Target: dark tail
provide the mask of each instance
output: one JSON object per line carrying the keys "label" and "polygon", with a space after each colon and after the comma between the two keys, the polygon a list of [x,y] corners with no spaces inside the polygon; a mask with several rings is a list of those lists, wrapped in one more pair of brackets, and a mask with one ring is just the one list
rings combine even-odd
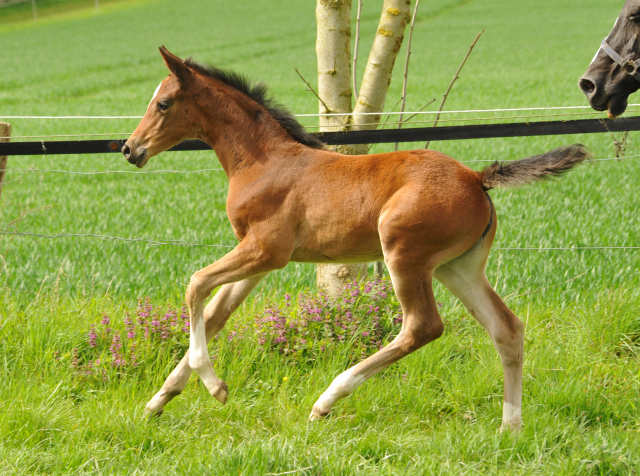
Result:
{"label": "dark tail", "polygon": [[496,162],[484,169],[480,174],[483,186],[486,191],[495,188],[506,188],[515,187],[561,175],[585,160],[589,159],[591,155],[582,144],[574,144],[568,146],[557,148],[543,154],[507,163]]}

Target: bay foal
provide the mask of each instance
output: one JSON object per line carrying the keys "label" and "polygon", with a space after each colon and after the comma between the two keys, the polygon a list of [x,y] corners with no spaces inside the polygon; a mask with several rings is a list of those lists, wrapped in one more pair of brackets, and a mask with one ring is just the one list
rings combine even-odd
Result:
{"label": "bay foal", "polygon": [[[442,335],[444,327],[433,296],[432,281],[435,276],[459,299],[488,332],[501,358],[505,378],[503,425],[516,430],[521,426],[523,325],[496,294],[485,276],[485,267],[498,222],[487,189],[514,186],[561,173],[589,157],[581,145],[570,146],[508,164],[494,164],[479,173],[438,152],[427,150],[407,151],[351,157],[329,151],[288,114],[266,97],[264,85],[252,86],[241,76],[179,58],[162,47],[161,53],[171,73],[159,86],[140,124],[122,149],[127,161],[142,168],[151,157],[190,137],[205,140],[214,150],[229,179],[227,214],[239,243],[227,256],[193,274],[185,294],[190,313],[190,349],[146,408],[154,415],[185,388],[192,369],[197,373],[212,396],[225,404],[229,388],[215,373],[207,353],[207,342],[223,328],[229,317],[265,275],[292,262],[366,262],[384,258],[404,315],[401,332],[388,346],[338,376],[312,407],[311,420],[327,415],[336,401],[346,396],[374,374]],[[204,303],[216,287],[222,286],[205,308]]]}

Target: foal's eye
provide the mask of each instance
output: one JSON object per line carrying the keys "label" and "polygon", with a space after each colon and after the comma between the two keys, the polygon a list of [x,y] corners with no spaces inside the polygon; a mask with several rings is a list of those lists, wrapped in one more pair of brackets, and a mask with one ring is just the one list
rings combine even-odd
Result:
{"label": "foal's eye", "polygon": [[640,23],[640,12],[636,12],[631,14],[630,14],[628,18],[631,21],[635,23]]}
{"label": "foal's eye", "polygon": [[157,104],[157,107],[158,111],[162,112],[166,111],[169,107],[169,105],[168,103],[163,101],[159,101]]}

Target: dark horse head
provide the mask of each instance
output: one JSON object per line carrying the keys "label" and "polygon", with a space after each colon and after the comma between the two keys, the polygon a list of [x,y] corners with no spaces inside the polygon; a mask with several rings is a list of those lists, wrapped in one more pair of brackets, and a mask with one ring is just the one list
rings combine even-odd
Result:
{"label": "dark horse head", "polygon": [[610,118],[621,115],[626,109],[629,95],[640,88],[640,37],[640,0],[627,0],[610,34],[603,41],[587,71],[579,81],[579,87],[584,92],[593,108],[599,111],[607,110]]}

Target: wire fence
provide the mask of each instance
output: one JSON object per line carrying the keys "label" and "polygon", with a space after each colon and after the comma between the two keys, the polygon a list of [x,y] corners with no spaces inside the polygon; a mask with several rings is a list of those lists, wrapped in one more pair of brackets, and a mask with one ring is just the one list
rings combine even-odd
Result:
{"label": "wire fence", "polygon": [[194,170],[168,170],[146,171],[124,170],[113,170],[103,171],[87,172],[53,169],[34,169],[36,168],[20,169],[11,168],[7,169],[0,169],[0,171],[11,172],[31,172],[54,173],[60,173],[76,175],[92,175],[115,174],[134,174],[138,175],[153,174],[162,174],[166,173],[171,174],[193,174],[214,171],[223,171],[223,168],[214,168]]}
{"label": "wire fence", "polygon": [[[117,241],[131,243],[143,243],[155,246],[160,246],[164,245],[171,246],[220,248],[231,249],[236,245],[190,243],[183,240],[159,240],[146,237],[130,238],[88,233],[63,233],[52,235],[24,232],[16,232],[1,230],[0,235],[10,235],[50,239],[67,238],[93,238],[105,241]],[[493,247],[492,250],[505,251],[574,251],[597,250],[640,250],[640,246],[583,246],[561,247],[526,247]]]}
{"label": "wire fence", "polygon": [[[292,114],[297,117],[357,116],[401,115],[426,115],[449,114],[484,113],[507,112],[538,111],[575,110],[581,109],[586,110],[591,110],[591,106],[583,105],[585,106],[559,106],[516,108],[478,109],[462,110],[440,111],[426,111],[402,112],[398,111],[376,112],[344,113],[304,113]],[[144,117],[140,115],[114,115],[102,116],[74,115],[61,116],[13,115],[0,115],[0,119],[66,119],[70,120],[77,119],[88,119],[92,120],[113,119],[140,119]],[[628,107],[638,107],[640,104],[629,104]]]}
{"label": "wire fence", "polygon": [[[182,240],[154,239],[147,237],[135,237],[131,238],[88,233],[61,233],[49,235],[37,233],[0,230],[0,235],[6,235],[48,239],[71,238],[92,238],[107,241],[113,241],[131,243],[142,243],[155,246],[201,247],[231,249],[236,245],[193,243]],[[640,251],[640,246],[572,246],[564,247],[560,246],[548,247],[525,246],[521,247],[493,247],[492,250],[501,251],[538,252],[557,251],[586,251],[590,250],[601,251]],[[191,171],[181,170],[135,171],[120,171],[116,170],[92,172],[82,172],[62,170],[27,169],[5,169],[9,171],[64,173],[68,174],[89,175],[129,173],[130,174],[145,174],[176,173],[189,174],[224,170],[220,168],[212,168]],[[640,157],[640,154],[624,157],[613,157],[601,159],[591,159],[590,162],[619,161]],[[465,163],[482,162],[493,162],[493,160],[480,159],[475,161],[460,161]]]}
{"label": "wire fence", "polygon": [[52,239],[61,238],[94,238],[106,241],[112,241],[133,242],[146,243],[152,245],[190,246],[197,247],[226,248],[234,248],[236,245],[207,244],[193,243],[189,243],[183,240],[157,240],[146,237],[130,238],[104,235],[89,233],[62,233],[53,235],[49,235],[26,232],[16,232],[1,230],[0,235],[13,235]]}
{"label": "wire fence", "polygon": [[[640,115],[616,120],[595,119],[564,120],[474,124],[434,127],[415,127],[400,129],[369,129],[330,131],[313,134],[321,141],[328,145],[404,143],[459,140],[542,136],[599,133],[627,132],[640,130]],[[49,141],[42,140],[28,142],[24,141],[0,141],[0,155],[5,156],[40,155],[65,155],[119,153],[125,144],[126,139],[104,139]],[[184,140],[167,151],[184,151],[211,150],[211,146],[200,140]]]}
{"label": "wire fence", "polygon": [[[0,172],[29,172],[52,173],[58,173],[74,175],[86,175],[127,174],[143,175],[148,174],[154,175],[159,174],[190,174],[203,173],[215,171],[224,171],[224,168],[212,168],[193,170],[153,170],[149,171],[131,170],[114,170],[87,172],[57,169],[17,168],[7,168],[5,169],[0,169]],[[598,159],[591,159],[586,163],[597,162],[621,161],[640,157],[640,154],[627,156],[606,158]],[[461,160],[460,163],[472,164],[473,163],[484,163],[495,162],[495,159],[477,159],[473,160]]]}
{"label": "wire fence", "polygon": [[[144,237],[135,237],[131,238],[88,233],[69,233],[45,234],[4,230],[0,230],[0,235],[17,236],[46,239],[85,238],[131,243],[140,243],[155,246],[201,247],[231,249],[236,245],[193,243],[182,240],[161,240]],[[430,111],[367,113],[357,113],[364,116],[397,115],[402,114],[413,117],[420,115],[426,116],[437,114],[499,113],[510,112],[574,110],[590,109],[590,106],[555,106],[551,107],[482,109],[451,111]],[[88,176],[110,174],[147,174],[151,175],[164,174],[190,174],[222,171],[222,168],[213,168],[194,170],[164,170],[148,171],[114,170],[85,172],[59,169],[7,168],[0,171],[15,172],[57,173]],[[533,246],[515,247],[494,247],[493,250],[504,251],[538,252],[555,251],[586,251],[590,250],[609,251],[621,251],[640,250],[640,246],[569,246],[539,247]],[[0,116],[0,119],[70,120],[140,119],[144,116]],[[441,120],[438,122],[472,121],[501,120],[517,118],[521,119],[551,117],[566,115],[582,115],[601,114],[591,111],[585,112],[558,114],[542,114],[500,117],[458,118]],[[37,135],[6,137],[0,137],[0,139],[33,139],[83,137],[124,136],[132,133],[114,133]],[[619,161],[640,157],[636,155],[589,160],[590,162]],[[352,113],[334,113],[330,114],[295,114],[296,117],[340,116],[352,116]],[[475,160],[459,161],[464,163],[495,162],[491,159],[479,159]],[[401,122],[387,122],[383,125],[392,125]],[[640,104],[633,104],[628,107],[639,106]],[[427,121],[414,121],[415,124]],[[46,153],[43,142],[44,153]]]}
{"label": "wire fence", "polygon": [[[498,121],[508,119],[534,119],[566,117],[571,116],[590,116],[601,115],[601,112],[593,111],[590,106],[551,106],[550,107],[520,108],[482,109],[447,111],[427,111],[403,112],[395,111],[364,113],[294,114],[295,117],[360,116],[388,116],[385,121],[354,124],[340,124],[320,126],[316,125],[302,125],[307,129],[318,129],[322,128],[325,132],[333,130],[337,131],[358,129],[377,126],[381,129],[395,125],[416,125],[434,123],[433,119],[426,120],[411,120],[417,116],[425,116],[437,114],[499,113],[508,112],[541,111],[584,110],[581,112],[536,114],[509,116],[487,117],[464,117],[448,119],[438,119],[437,123],[475,122]],[[144,116],[0,116],[0,119],[67,120],[78,119],[100,120],[107,119],[140,119]],[[50,134],[22,136],[0,137],[0,139],[32,139],[86,137],[130,136],[133,132],[118,132],[112,133]],[[630,104],[626,113],[638,113],[640,109],[630,109],[640,104]],[[399,121],[388,121],[392,115],[402,115]],[[402,120],[402,116],[410,116],[406,119]]]}
{"label": "wire fence", "polygon": [[[593,116],[602,114],[601,112],[589,111],[589,112],[554,114],[546,114],[524,115],[511,116],[458,118],[448,119],[439,119],[438,123],[470,122],[489,121],[494,121],[510,119],[528,119],[553,118],[573,116],[584,116],[588,115]],[[412,120],[412,117],[401,121],[391,121],[385,120],[382,124],[375,122],[353,124],[319,125],[302,125],[306,129],[316,129],[333,130],[352,129],[373,126],[379,126],[381,129],[389,126],[398,125],[410,125],[433,124],[433,119],[427,120]],[[0,139],[39,139],[62,138],[97,137],[131,136],[134,132],[116,132],[114,133],[88,133],[66,134],[49,134],[33,135],[11,136],[0,136]],[[628,113],[639,113],[640,109],[627,110]],[[396,114],[384,112],[378,115]]]}

